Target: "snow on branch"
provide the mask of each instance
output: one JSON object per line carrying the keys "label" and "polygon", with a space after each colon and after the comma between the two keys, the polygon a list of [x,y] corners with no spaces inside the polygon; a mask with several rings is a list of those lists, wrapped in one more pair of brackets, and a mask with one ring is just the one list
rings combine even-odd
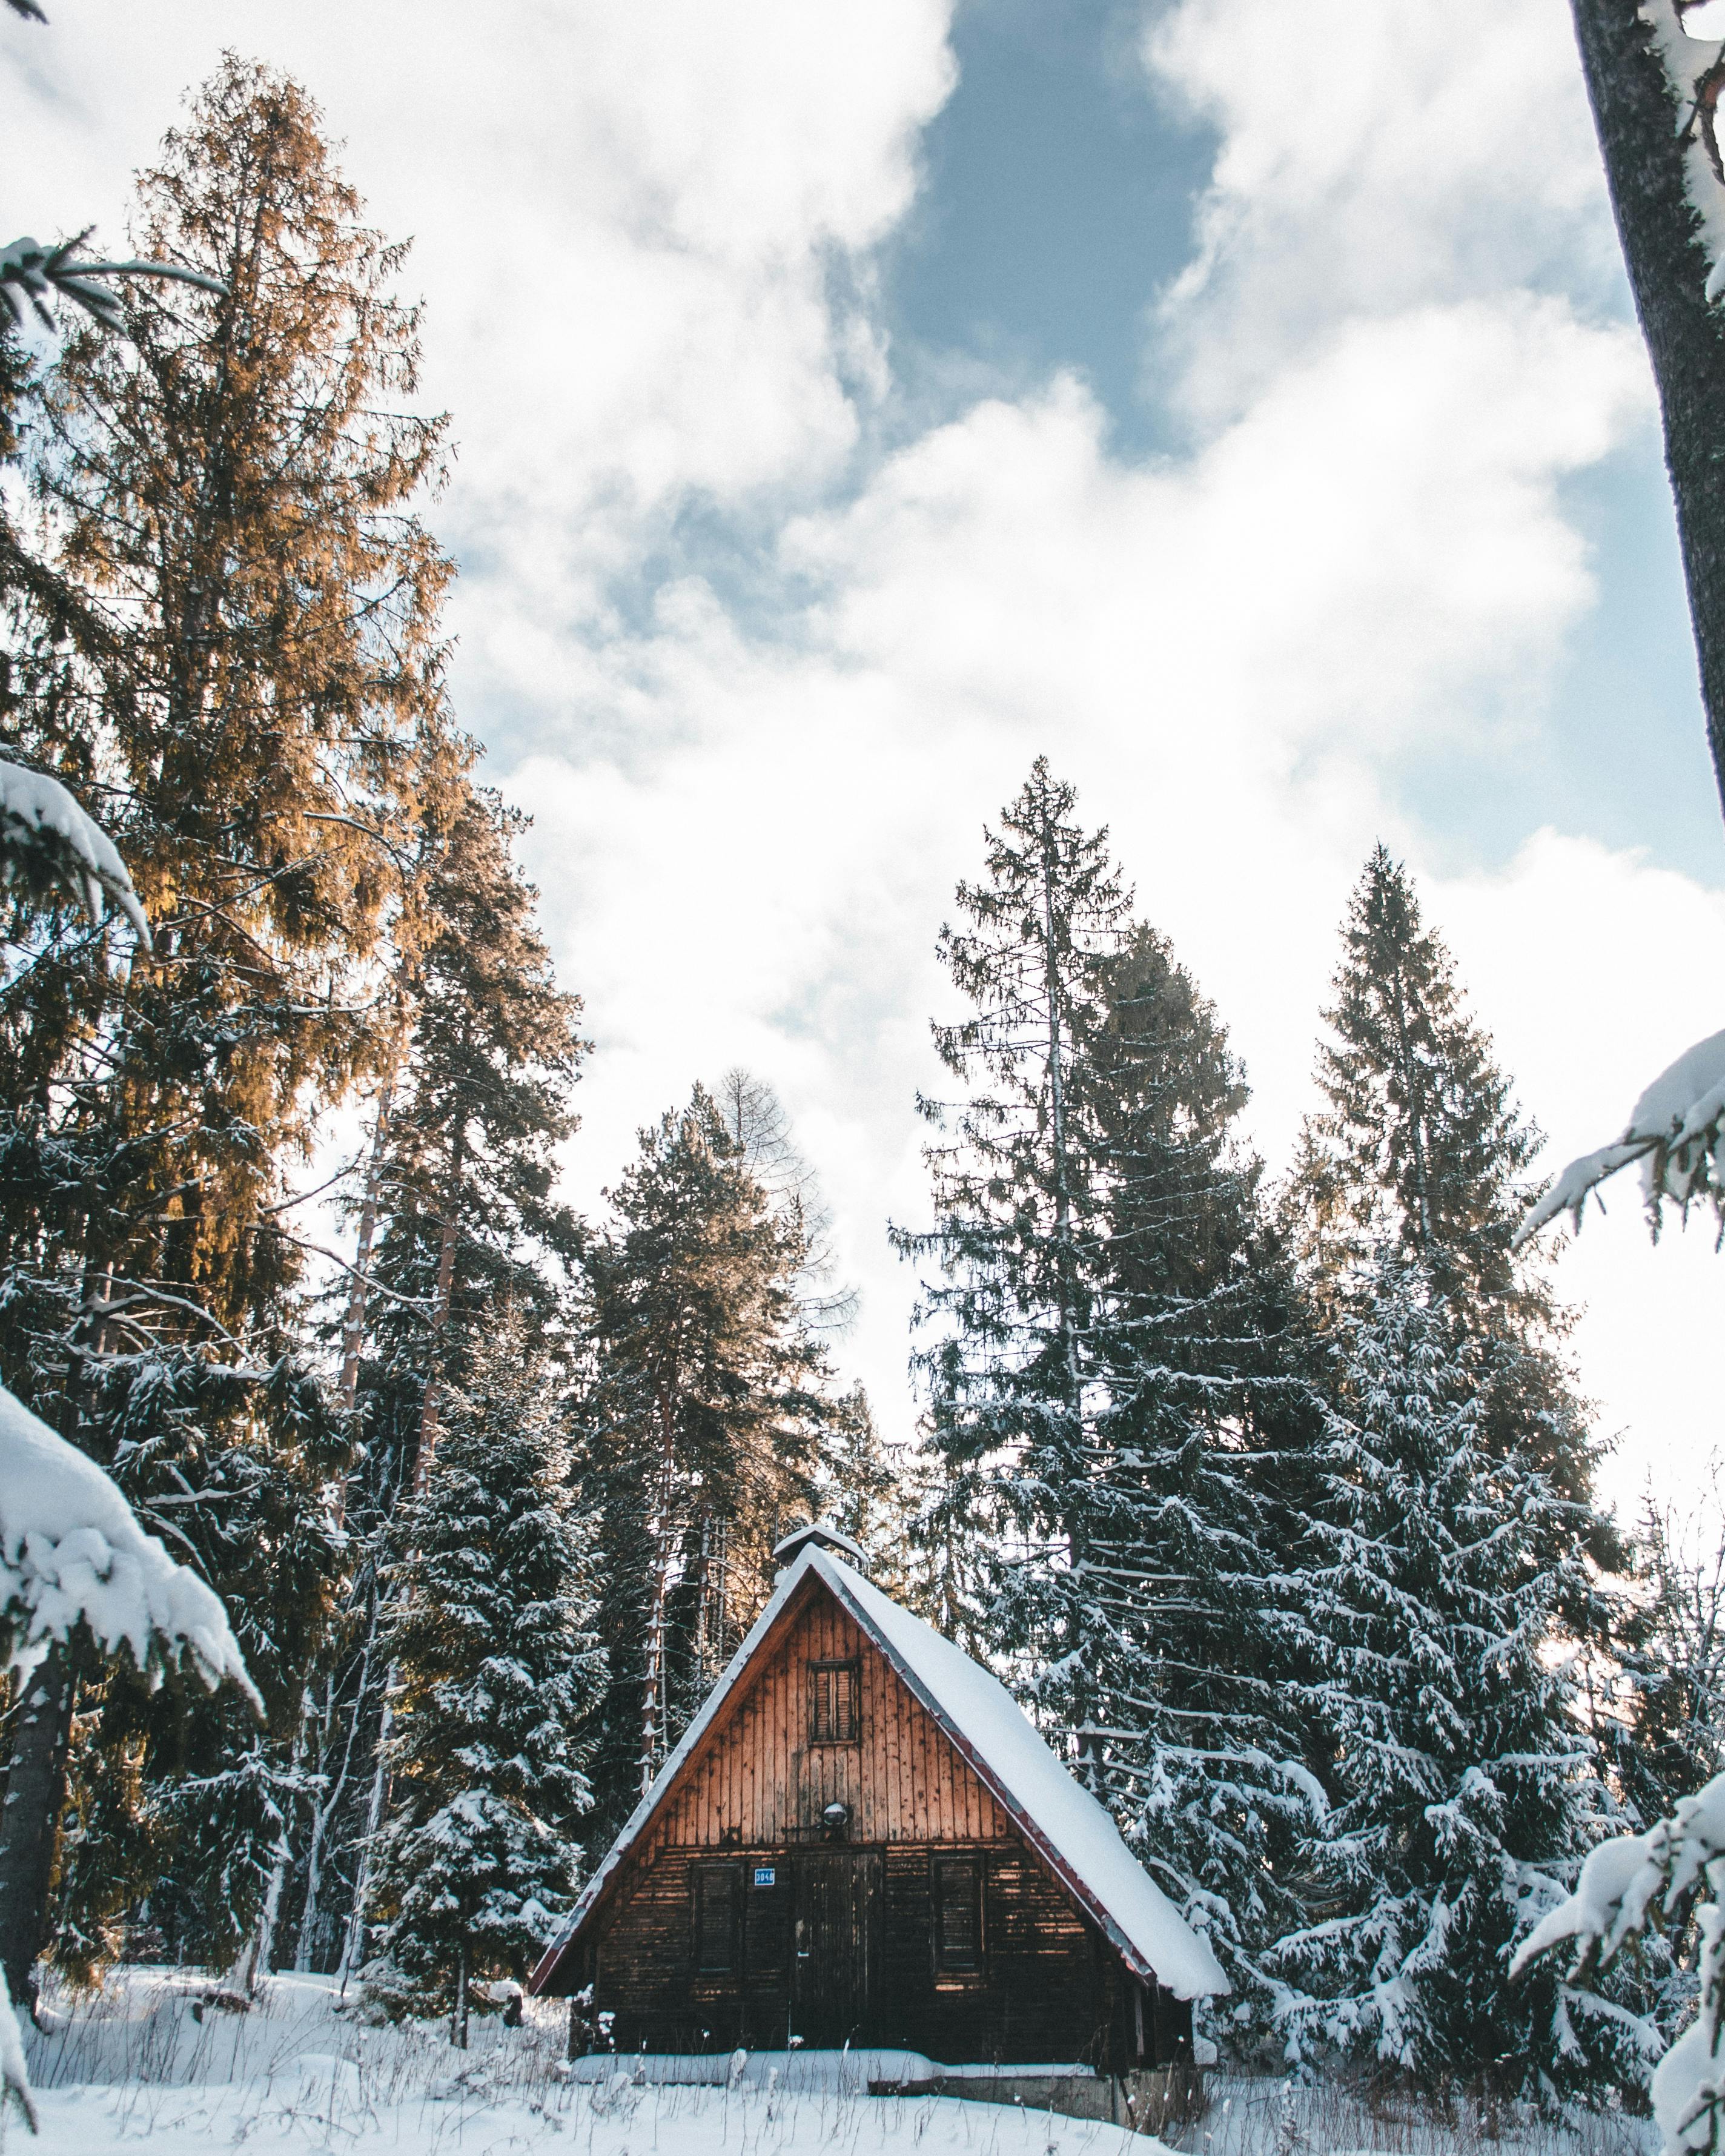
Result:
{"label": "snow on branch", "polygon": [[98,918],[105,891],[126,915],[146,950],[151,946],[149,923],[123,862],[110,840],[59,781],[0,759],[0,878],[40,888],[57,883],[69,886]]}
{"label": "snow on branch", "polygon": [[1578,1229],[1587,1197],[1599,1183],[1635,1161],[1641,1162],[1643,1190],[1651,1208],[1667,1198],[1682,1206],[1708,1194],[1725,1219],[1725,1160],[1722,1160],[1722,1142],[1725,1142],[1725,1030],[1694,1045],[1654,1080],[1637,1101],[1620,1138],[1570,1163],[1528,1214],[1514,1238],[1517,1248],[1564,1212],[1571,1214]]}
{"label": "snow on branch", "polygon": [[81,261],[73,259],[92,227],[50,248],[26,235],[0,249],[0,301],[16,327],[23,327],[28,306],[50,331],[57,326],[51,302],[56,293],[76,302],[110,331],[124,328],[118,296],[98,279],[144,277],[171,279],[221,294],[228,288],[219,280],[191,269],[147,260]]}
{"label": "snow on branch", "polygon": [[1715,2149],[1725,2128],[1725,2061],[1720,2056],[1725,2028],[1725,1782],[1722,1774],[1679,1804],[1674,1814],[1644,1834],[1615,1838],[1596,1847],[1587,1857],[1573,1895],[1548,1914],[1522,1943],[1511,1966],[1513,1978],[1540,1955],[1572,1940],[1577,1948],[1572,1977],[1604,1965],[1660,1917],[1671,1917],[1703,1883],[1707,1897],[1695,1912],[1702,1943],[1697,2019],[1669,2048],[1653,2075],[1651,2095],[1655,2117],[1664,2135],[1666,2156]]}
{"label": "snow on branch", "polygon": [[1705,295],[1712,301],[1725,297],[1725,159],[1720,144],[1718,105],[1725,85],[1725,0],[1641,0],[1638,13],[1651,28],[1681,120],[1685,188],[1698,218],[1699,236],[1708,264]]}
{"label": "snow on branch", "polygon": [[155,1677],[186,1665],[210,1690],[231,1679],[260,1713],[263,1708],[220,1601],[210,1587],[142,1530],[119,1487],[95,1463],[39,1420],[9,1392],[0,1387],[0,1654],[13,1670],[25,1673],[82,1624],[108,1657],[128,1650],[138,1668]]}

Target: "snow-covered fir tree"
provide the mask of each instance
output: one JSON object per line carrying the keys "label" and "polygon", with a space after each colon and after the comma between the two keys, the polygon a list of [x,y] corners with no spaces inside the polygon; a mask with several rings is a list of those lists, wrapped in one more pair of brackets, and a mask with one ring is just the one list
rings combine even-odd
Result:
{"label": "snow-covered fir tree", "polygon": [[1302,1702],[1327,1740],[1332,1810],[1301,1854],[1312,1920],[1281,1941],[1271,1960],[1286,1986],[1278,2013],[1291,2056],[1311,2061],[1334,2055],[1429,2088],[1452,2080],[1549,2100],[1584,2089],[1604,2066],[1632,2080],[1645,2069],[1645,2034],[1620,2005],[1562,1984],[1550,1967],[1512,1984],[1509,1963],[1519,1938],[1562,1899],[1612,1813],[1563,1650],[1562,1611],[1584,1589],[1576,1507],[1526,1454],[1504,1453],[1488,1426],[1483,1350],[1456,1348],[1454,1325],[1420,1261],[1394,1250],[1368,1262],[1351,1286],[1338,1336],[1339,1379],[1321,1459],[1327,1502],[1297,1552],[1311,1671]]}
{"label": "snow-covered fir tree", "polygon": [[1105,839],[1074,819],[1075,798],[1041,760],[988,841],[988,879],[958,892],[964,927],[943,932],[941,950],[972,1014],[935,1029],[938,1051],[964,1091],[952,1105],[930,1105],[936,1226],[900,1244],[939,1268],[922,1297],[932,1436],[947,1480],[917,1530],[959,1613],[978,1604],[988,1646],[1011,1664],[1041,1719],[1067,1732],[1076,1769],[1106,1798],[1162,1884],[1214,1940],[1254,2018],[1266,2005],[1256,1957],[1291,1917],[1274,1856],[1290,1849],[1315,1795],[1263,1613],[1276,1599],[1289,1450],[1299,1451],[1307,1395],[1286,1361],[1291,1281],[1256,1216],[1257,1167],[1233,1131],[1245,1090],[1220,1024],[1160,938],[1137,922]]}
{"label": "snow-covered fir tree", "polygon": [[771,1591],[773,1544],[794,1521],[809,1518],[819,1502],[819,1463],[829,1433],[854,1421],[802,1300],[807,1248],[798,1211],[773,1204],[711,1096],[697,1086],[689,1105],[640,1131],[638,1154],[608,1197],[614,1218],[588,1250],[588,1383],[581,1407],[583,1480],[603,1518],[608,1593],[602,1633],[611,1655],[612,1690],[597,1779],[605,1824],[621,1821]]}
{"label": "snow-covered fir tree", "polygon": [[1070,1596],[1085,1612],[1080,1653],[1048,1671],[1037,1693],[1080,1737],[1141,1860],[1208,1933],[1237,1985],[1230,2030],[1242,2043],[1263,2027],[1270,1994],[1260,1965],[1264,1946],[1296,1917],[1288,1861],[1322,1799],[1288,1686],[1286,1554],[1302,1530],[1318,1426],[1307,1317],[1289,1264],[1259,1204],[1260,1163],[1237,1132],[1248,1091],[1221,1022],[1162,937],[1140,924],[1108,968],[1106,1020],[1093,1037],[1080,1081],[1089,1106],[1105,1242],[1093,1335],[1100,1394],[1086,1483],[1075,1495],[1083,1525],[1082,1562],[1052,1573],[1045,1597]]}
{"label": "snow-covered fir tree", "polygon": [[[1424,921],[1411,878],[1380,844],[1371,855],[1350,900],[1316,1075],[1327,1106],[1305,1125],[1289,1190],[1289,1219],[1311,1291],[1322,1306],[1345,1291],[1363,1262],[1386,1246],[1399,1250],[1425,1267],[1456,1340],[1490,1348],[1482,1368],[1486,1427],[1500,1449],[1534,1459],[1568,1496],[1587,1503],[1599,1452],[1562,1352],[1569,1320],[1554,1300],[1539,1264],[1513,1249],[1540,1134],[1522,1115],[1487,1038],[1471,1014],[1450,952]],[[1577,1521],[1597,1557],[1616,1563],[1624,1553],[1607,1522],[1597,1514]]]}
{"label": "snow-covered fir tree", "polygon": [[440,1441],[424,1490],[398,1512],[394,1532],[401,1553],[383,1642],[398,1673],[388,1754],[393,1795],[371,1878],[377,1952],[367,1973],[368,1996],[388,2012],[450,2010],[452,2041],[463,2044],[476,1986],[526,1976],[571,1904],[581,1860],[581,1822],[590,1809],[593,1716],[604,1691],[604,1657],[596,1634],[595,1533],[570,1491],[567,1445],[560,1427],[560,1376],[521,1320],[499,1310],[467,1345],[463,1384],[447,1388]]}
{"label": "snow-covered fir tree", "polygon": [[[1081,1526],[1065,1517],[1089,1481],[1093,1418],[1101,1396],[1093,1321],[1106,1268],[1106,1239],[1087,1097],[1081,1081],[1092,1038],[1106,1022],[1107,968],[1128,933],[1130,902],[1101,833],[1086,833],[1074,819],[1075,795],[1040,757],[995,830],[985,830],[986,875],[957,890],[959,924],[942,928],[937,951],[969,1011],[933,1028],[936,1050],[959,1090],[953,1101],[918,1101],[935,1134],[925,1149],[934,1204],[932,1229],[895,1231],[903,1255],[924,1265],[918,1365],[928,1388],[930,1439],[945,1468],[945,1485],[922,1532],[930,1548],[967,1535],[1000,1558],[1009,1543],[1025,1539],[1031,1573],[1045,1582],[1052,1558]],[[1083,1660],[1078,1639],[1021,1611],[996,1614],[997,1645],[1015,1653],[1035,1644],[1045,1661]],[[1003,1563],[995,1574],[997,1593],[1019,1575]]]}
{"label": "snow-covered fir tree", "polygon": [[372,1145],[355,1209],[360,1214],[355,1269],[339,1301],[343,1393],[365,1436],[365,1459],[346,1487],[346,1525],[358,1553],[337,1645],[313,1685],[307,1750],[324,1786],[305,1813],[294,1881],[296,1967],[307,1969],[349,1964],[358,1951],[364,1849],[379,1825],[383,1784],[377,1754],[389,1661],[381,1640],[394,1512],[436,1450],[442,1385],[465,1383],[468,1344],[483,1336],[486,1312],[506,1306],[547,1353],[556,1350],[567,1322],[581,1224],[555,1194],[555,1150],[576,1128],[571,1099],[582,1056],[578,998],[559,988],[536,917],[536,896],[515,858],[525,819],[459,771],[448,774],[419,821],[418,932],[402,983],[405,1042],[373,1104]]}

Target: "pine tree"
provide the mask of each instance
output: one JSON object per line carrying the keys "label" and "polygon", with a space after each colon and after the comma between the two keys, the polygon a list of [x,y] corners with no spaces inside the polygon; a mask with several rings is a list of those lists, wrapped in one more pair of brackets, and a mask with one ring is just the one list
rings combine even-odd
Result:
{"label": "pine tree", "polygon": [[390,2011],[450,2010],[452,2041],[463,2045],[475,1984],[526,1975],[571,1904],[581,1856],[580,1822],[590,1807],[591,1721],[603,1691],[604,1662],[594,1629],[593,1523],[575,1507],[557,1408],[564,1384],[528,1323],[496,1312],[467,1344],[464,1384],[447,1389],[441,1440],[424,1489],[398,1516],[398,1586],[383,1635],[399,1675],[390,1751],[394,1798],[372,1881],[376,1913],[384,1928],[367,1988]]}
{"label": "pine tree", "polygon": [[1161,936],[1140,925],[1109,966],[1105,1023],[1093,1033],[1081,1074],[1104,1235],[1094,1330],[1099,1399],[1089,1460],[1083,1561],[1041,1585],[1044,1601],[1070,1600],[1060,1632],[1076,1644],[1035,1687],[1041,1710],[1073,1730],[1140,1858],[1209,1938],[1236,1984],[1231,2035],[1245,2047],[1270,2005],[1262,1951],[1296,1916],[1289,1861],[1322,1799],[1307,1728],[1291,1705],[1282,1616],[1289,1594],[1284,1555],[1303,1528],[1317,1428],[1307,1322],[1286,1256],[1260,1214],[1259,1160],[1238,1135],[1248,1089],[1221,1021]]}
{"label": "pine tree", "polygon": [[[1568,1322],[1531,1258],[1512,1250],[1540,1133],[1522,1116],[1486,1038],[1469,1014],[1450,952],[1424,922],[1410,877],[1380,844],[1368,860],[1343,925],[1343,952],[1317,1071],[1327,1107],[1306,1124],[1289,1192],[1289,1224],[1320,1304],[1343,1291],[1377,1250],[1393,1246],[1425,1268],[1457,1340],[1489,1348],[1486,1425],[1502,1450],[1526,1452],[1569,1497],[1586,1502],[1600,1452],[1562,1355]],[[1583,1528],[1598,1559],[1615,1566],[1625,1553],[1606,1521],[1594,1515]]]}
{"label": "pine tree", "polygon": [[1303,1852],[1315,1921],[1286,1937],[1271,1958],[1289,1986],[1280,2009],[1291,2055],[1312,2058],[1331,2050],[1430,2089],[1451,2080],[1548,2099],[1584,2090],[1604,2064],[1635,2076],[1636,2030],[1621,2008],[1544,1976],[1512,1985],[1509,1959],[1525,1928],[1559,1902],[1612,1809],[1579,1718],[1563,1646],[1562,1610],[1584,1590],[1575,1507],[1524,1453],[1504,1455],[1489,1430],[1480,1350],[1457,1351],[1450,1318],[1418,1260],[1389,1251],[1363,1270],[1341,1323],[1339,1388],[1321,1460],[1330,1501],[1301,1548],[1306,1647],[1315,1674],[1305,1704],[1330,1736],[1333,1812]]}
{"label": "pine tree", "polygon": [[[1287,1914],[1272,1858],[1303,1821],[1314,1789],[1279,1692],[1266,1609],[1279,1591],[1281,1450],[1297,1436],[1305,1389],[1285,1364],[1291,1282],[1256,1216],[1257,1164],[1234,1136],[1245,1089],[1220,1025],[1159,937],[1137,922],[1102,834],[1086,834],[1073,819],[1074,797],[1040,762],[988,841],[988,881],[959,890],[967,930],[943,932],[941,950],[975,1014],[935,1031],[937,1049],[967,1091],[955,1107],[926,1111],[952,1138],[930,1148],[937,1226],[899,1245],[942,1267],[922,1301],[932,1443],[946,1466],[946,1487],[917,1525],[959,1623],[983,1601],[988,1646],[1011,1663],[1042,1720],[1068,1736],[1077,1770],[1111,1804],[1153,1869],[1260,1999],[1254,1958]],[[960,1530],[983,1546],[969,1559],[953,1548]]]}
{"label": "pine tree", "polygon": [[[918,1100],[937,1137],[927,1149],[936,1224],[927,1232],[894,1231],[898,1249],[912,1260],[932,1260],[939,1276],[925,1281],[916,1322],[932,1338],[916,1359],[930,1390],[931,1438],[947,1466],[946,1512],[997,1543],[1027,1536],[1045,1557],[1064,1542],[1068,1562],[1082,1564],[1081,1522],[1063,1517],[1088,1478],[1090,1393],[1097,1376],[1091,1318],[1106,1263],[1106,1227],[1090,1166],[1096,1150],[1076,1078],[1106,1016],[1107,970],[1127,933],[1129,901],[1101,833],[1086,834],[1072,818],[1076,797],[1040,757],[995,831],[985,831],[986,880],[957,891],[963,927],[943,927],[937,949],[972,1014],[933,1029],[937,1053],[963,1091],[953,1104]],[[1057,1660],[1077,1643],[1043,1640],[1041,1651]],[[1009,1634],[999,1643],[1014,1651],[1028,1642]],[[943,1530],[930,1521],[925,1532],[937,1543]]]}
{"label": "pine tree", "polygon": [[1324,1016],[1332,1034],[1318,1048],[1318,1082],[1330,1105],[1303,1132],[1297,1179],[1310,1255],[1322,1275],[1337,1276],[1388,1244],[1422,1261],[1440,1295],[1463,1316],[1516,1301],[1523,1292],[1510,1249],[1523,1210],[1520,1193],[1540,1138],[1514,1107],[1508,1081],[1491,1060],[1490,1044],[1467,1013],[1449,952],[1424,922],[1410,878],[1381,844],[1375,848],[1348,904],[1333,1003]]}
{"label": "pine tree", "polygon": [[[224,293],[128,294],[124,339],[69,338],[49,389],[54,422],[33,468],[51,519],[56,573],[81,587],[100,639],[37,637],[13,674],[7,726],[27,758],[88,778],[157,927],[155,963],[127,966],[49,910],[27,926],[33,963],[13,978],[0,1019],[0,1363],[9,1383],[116,1472],[152,1528],[196,1560],[227,1600],[272,1712],[268,1748],[223,1707],[182,1729],[169,1703],[110,1680],[90,1762],[144,1761],[74,1794],[95,1841],[145,1851],[133,1877],[86,1864],[80,1876],[121,1902],[145,1891],[190,1825],[141,1835],[164,1776],[235,1777],[208,1831],[239,1838],[212,1861],[187,1844],[185,1871],[157,1892],[187,1956],[224,1955],[255,1921],[275,1865],[270,1806],[249,1804],[261,1775],[290,1789],[301,1685],[341,1584],[341,1553],[327,1502],[347,1443],[299,1345],[301,1245],[290,1183],[326,1110],[378,1052],[380,961],[403,913],[399,860],[419,787],[448,743],[436,613],[449,568],[413,516],[413,496],[438,475],[442,424],[412,416],[416,321],[389,295],[401,254],[363,227],[302,93],[269,71],[227,62],[140,184],[140,246],[221,279]],[[18,1732],[18,1743],[64,1747],[65,1722]],[[65,1915],[88,1940],[105,1918],[68,1904]],[[237,1899],[194,1885],[239,1881]]]}
{"label": "pine tree", "polygon": [[296,1966],[307,1969],[358,1955],[364,1850],[378,1827],[387,1784],[377,1756],[389,1661],[379,1636],[387,1596],[382,1562],[396,1512],[435,1457],[442,1389],[466,1383],[465,1358],[489,1312],[504,1306],[547,1341],[568,1321],[582,1224],[556,1194],[557,1151],[577,1127],[570,1100],[583,1053],[578,998],[560,989],[514,850],[525,821],[490,792],[454,780],[421,829],[421,946],[407,983],[407,1043],[379,1100],[367,1183],[358,1198],[365,1251],[341,1305],[345,1393],[366,1438],[366,1459],[346,1491],[347,1527],[361,1553],[346,1606],[340,1650],[319,1675],[311,1745],[325,1786],[309,1816],[297,1899]]}
{"label": "pine tree", "polygon": [[610,1653],[612,1687],[598,1780],[608,1825],[628,1811],[771,1589],[773,1543],[815,1504],[820,1450],[835,1413],[824,1355],[798,1306],[807,1250],[795,1218],[773,1206],[709,1094],[697,1086],[688,1106],[639,1132],[639,1153],[608,1197],[615,1222],[593,1240],[588,1258],[590,1381],[583,1409],[584,1474],[603,1520],[608,1599],[602,1633]]}

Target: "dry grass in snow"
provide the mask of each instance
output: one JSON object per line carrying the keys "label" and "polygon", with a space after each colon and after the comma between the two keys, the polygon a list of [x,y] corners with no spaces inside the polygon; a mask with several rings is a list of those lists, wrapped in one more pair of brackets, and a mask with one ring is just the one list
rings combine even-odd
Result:
{"label": "dry grass in snow", "polygon": [[400,2152],[400,2156],[1651,2156],[1656,2140],[1646,2124],[1609,2112],[1569,2130],[1461,2101],[1445,2116],[1408,2103],[1368,2103],[1336,2088],[1291,2089],[1274,2081],[1215,2080],[1208,2114],[1179,2135],[1173,2148],[1096,2123],[945,2097],[871,2097],[859,2090],[807,2086],[814,2061],[763,2055],[751,2062],[747,2083],[732,2089],[635,2086],[624,2059],[606,2082],[572,2082],[563,2064],[564,2009],[531,2005],[521,2030],[478,2020],[468,2053],[454,2051],[439,2028],[368,2028],[341,2007],[326,1978],[275,1976],[251,2014],[193,2013],[206,1980],[177,1972],[121,1970],[95,1998],[50,1997],[50,2029],[30,2037],[30,2068],[41,2102],[43,2138],[31,2143],[14,2123],[9,2156],[98,2156],[139,2145],[147,2156],[202,2156],[243,2148],[250,2156]]}

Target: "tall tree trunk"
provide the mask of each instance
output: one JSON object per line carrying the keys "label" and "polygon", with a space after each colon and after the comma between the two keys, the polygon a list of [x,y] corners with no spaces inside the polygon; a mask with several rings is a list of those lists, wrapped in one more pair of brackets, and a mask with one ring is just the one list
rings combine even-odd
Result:
{"label": "tall tree trunk", "polygon": [[[1725,799],[1725,311],[1706,297],[1708,266],[1697,213],[1686,186],[1686,146],[1697,121],[1694,99],[1675,91],[1650,26],[1632,0],[1572,0],[1572,13],[1620,242],[1660,398],[1666,459],[1675,502],[1710,746],[1722,799]],[[1697,39],[1692,45],[1697,82],[1719,64],[1714,48]]]}
{"label": "tall tree trunk", "polygon": [[642,1708],[639,1786],[641,1795],[646,1795],[654,1779],[666,1717],[665,1673],[665,1627],[670,1560],[672,1498],[675,1468],[675,1407],[661,1400],[660,1409],[662,1451],[659,1488],[651,1536],[653,1573],[650,1590]]}
{"label": "tall tree trunk", "polygon": [[59,1815],[63,1801],[75,1684],[68,1650],[56,1642],[24,1683],[23,1702],[14,1732],[0,1819],[0,1964],[12,2000],[34,2013],[36,1991],[33,1969],[42,1946]]}
{"label": "tall tree trunk", "polygon": [[1070,1409],[1076,1419],[1081,1409],[1081,1387],[1076,1333],[1074,1270],[1072,1255],[1071,1204],[1067,1144],[1065,1080],[1062,1032],[1064,1005],[1056,945],[1053,894],[1057,865],[1051,844],[1052,834],[1045,825],[1043,860],[1044,967],[1047,1017],[1048,1062],[1055,1212],[1055,1235],[1060,1291],[1060,1323]]}
{"label": "tall tree trunk", "polygon": [[370,1258],[377,1226],[382,1159],[388,1130],[394,1076],[393,1065],[385,1077],[377,1101],[372,1142],[362,1208],[355,1265],[344,1331],[343,1361],[340,1396],[343,1413],[352,1413],[355,1403],[365,1327]]}
{"label": "tall tree trunk", "polygon": [[453,2046],[465,2050],[469,2046],[469,1946],[464,1937],[458,1951],[457,1978],[451,2020],[450,2041]]}
{"label": "tall tree trunk", "polygon": [[442,1358],[441,1345],[447,1325],[452,1289],[456,1231],[453,1209],[443,1219],[433,1315],[433,1341],[425,1382],[415,1475],[415,1495],[423,1494],[428,1486],[439,1425],[439,1393]]}
{"label": "tall tree trunk", "polygon": [[[322,1851],[328,1825],[344,1794],[359,1707],[363,1698],[363,1680],[354,1715],[349,1717],[341,1768],[334,1778],[322,1802],[314,1800],[312,1825],[307,1846],[305,1887],[297,1931],[293,1967],[295,1974],[310,1974],[312,1939],[321,1886]],[[326,1676],[325,1682],[324,1737],[319,1738],[319,1750],[321,1753],[335,1717],[334,1679]]]}
{"label": "tall tree trunk", "polygon": [[[326,1798],[316,1809],[307,1856],[306,1882],[294,1964],[295,1973],[310,1973],[321,1888],[323,1851],[330,1825],[337,1815],[349,1784],[358,1733],[366,1715],[378,1625],[380,1597],[374,1577],[370,1594],[367,1628],[357,1681],[353,1708],[347,1718],[340,1767],[331,1781]],[[332,1725],[336,1711],[331,1679],[328,1719]]]}
{"label": "tall tree trunk", "polygon": [[[236,1957],[228,1979],[227,1989],[236,1994],[253,1998],[260,1983],[270,1972],[283,1895],[292,1861],[292,1797],[284,1804],[264,1897],[256,1922]],[[291,1755],[291,1764],[295,1772],[302,1764],[309,1743],[314,1705],[309,1690],[303,1691]]]}
{"label": "tall tree trunk", "polygon": [[382,1827],[388,1793],[388,1747],[393,1723],[392,1694],[397,1673],[393,1663],[387,1679],[373,1758],[373,1771],[353,1903],[337,1974],[339,1995],[344,1995],[350,1978],[362,1964],[368,1899],[376,1840]]}
{"label": "tall tree trunk", "polygon": [[[1042,870],[1044,986],[1047,1010],[1047,1051],[1055,1209],[1055,1235],[1060,1299],[1059,1321],[1070,1424],[1069,1441],[1081,1455],[1083,1445],[1083,1386],[1076,1334],[1076,1289],[1071,1219],[1071,1186],[1063,1031],[1065,1015],[1058,953],[1054,893],[1058,865],[1050,828],[1044,822]],[[1086,1786],[1100,1794],[1100,1770],[1089,1685],[1081,1680],[1073,1687],[1080,1764]],[[1068,1507],[1064,1521],[1071,1578],[1082,1578],[1087,1553],[1086,1527]]]}

